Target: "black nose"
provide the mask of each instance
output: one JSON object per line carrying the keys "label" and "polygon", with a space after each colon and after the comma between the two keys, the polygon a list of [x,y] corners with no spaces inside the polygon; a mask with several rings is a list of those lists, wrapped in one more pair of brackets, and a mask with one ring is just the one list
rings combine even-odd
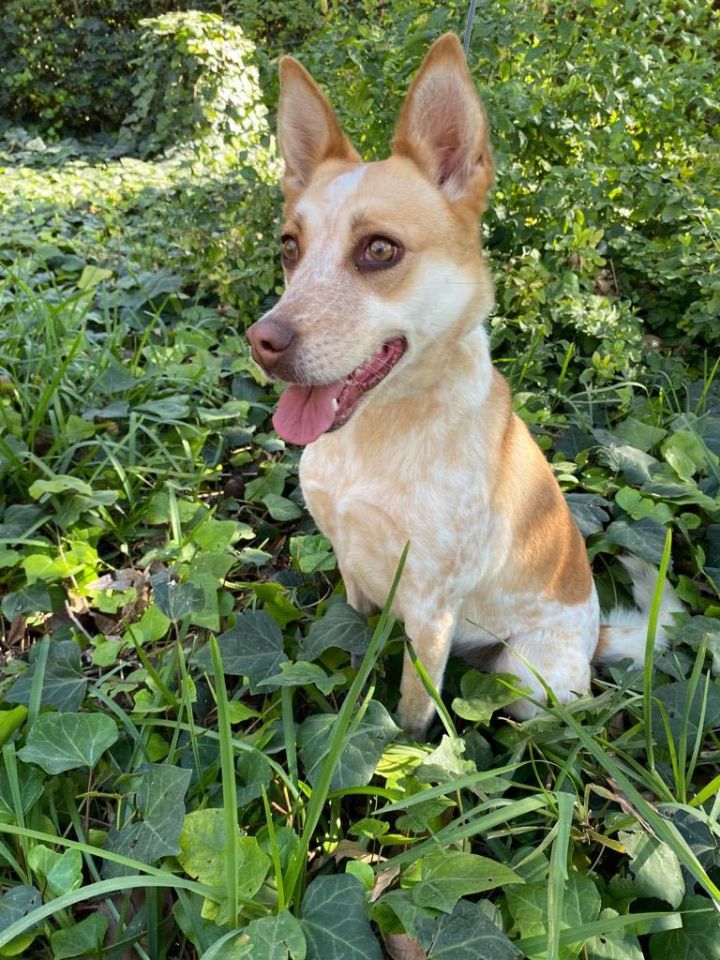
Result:
{"label": "black nose", "polygon": [[252,357],[266,370],[270,371],[288,356],[291,347],[296,338],[295,331],[287,324],[269,317],[265,317],[254,324],[247,330],[247,336],[251,346]]}

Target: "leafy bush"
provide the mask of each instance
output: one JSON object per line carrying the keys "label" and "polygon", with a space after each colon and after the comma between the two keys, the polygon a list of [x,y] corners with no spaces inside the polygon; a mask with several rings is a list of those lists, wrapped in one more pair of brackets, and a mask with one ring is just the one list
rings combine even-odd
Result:
{"label": "leafy bush", "polygon": [[47,130],[61,131],[116,130],[131,104],[132,60],[136,53],[138,20],[151,13],[158,14],[180,6],[176,0],[6,0],[0,20],[0,114],[37,121]]}
{"label": "leafy bush", "polygon": [[214,14],[193,11],[185,13],[169,13],[157,18],[142,20],[136,60],[137,73],[132,86],[133,104],[121,130],[121,143],[131,142],[144,153],[153,153],[189,140],[216,137],[241,137],[246,143],[255,142],[266,131],[264,118],[267,111],[262,101],[256,68],[250,64],[254,47],[238,27],[230,25]]}

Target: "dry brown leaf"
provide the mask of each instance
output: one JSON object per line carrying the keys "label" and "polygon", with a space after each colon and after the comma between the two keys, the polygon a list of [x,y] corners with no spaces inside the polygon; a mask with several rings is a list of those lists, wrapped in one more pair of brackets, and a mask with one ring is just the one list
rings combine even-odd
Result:
{"label": "dry brown leaf", "polygon": [[400,874],[400,867],[393,867],[381,871],[377,874],[370,898],[370,902],[375,902],[382,894],[389,887],[393,884]]}
{"label": "dry brown leaf", "polygon": [[339,842],[332,854],[332,858],[337,863],[344,859],[350,859],[370,864],[382,862],[386,859],[378,854],[368,852],[367,850],[361,843],[344,839]]}
{"label": "dry brown leaf", "polygon": [[427,960],[427,955],[420,943],[406,934],[384,934],[383,939],[386,950],[392,960]]}

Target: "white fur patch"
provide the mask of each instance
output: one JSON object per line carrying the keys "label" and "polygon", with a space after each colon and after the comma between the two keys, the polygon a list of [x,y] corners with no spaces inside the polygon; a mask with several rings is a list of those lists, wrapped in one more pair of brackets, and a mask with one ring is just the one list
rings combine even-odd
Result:
{"label": "white fur patch", "polygon": [[[645,658],[649,615],[658,572],[652,565],[636,557],[626,556],[619,558],[632,578],[633,595],[638,609],[618,607],[611,611],[603,618],[604,632],[604,642],[596,658],[598,662],[613,663],[627,658],[641,664]],[[666,580],[663,586],[654,645],[655,651],[661,651],[668,646],[668,636],[665,627],[673,625],[673,614],[686,610]]]}
{"label": "white fur patch", "polygon": [[340,208],[356,194],[367,170],[367,165],[359,164],[354,168],[336,177],[326,186],[321,196],[311,199],[306,196],[302,197],[297,206],[297,213],[304,218],[313,230],[320,229],[325,232],[324,243],[329,239],[330,229],[341,213]]}
{"label": "white fur patch", "polygon": [[363,178],[367,170],[366,165],[359,165],[352,170],[342,174],[337,177],[329,183],[325,190],[325,197],[328,203],[334,205],[343,203],[356,193]]}

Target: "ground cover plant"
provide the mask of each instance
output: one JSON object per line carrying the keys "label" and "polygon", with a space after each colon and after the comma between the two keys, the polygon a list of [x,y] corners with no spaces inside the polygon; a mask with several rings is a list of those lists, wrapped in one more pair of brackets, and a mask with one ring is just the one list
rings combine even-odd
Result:
{"label": "ground cover plant", "polygon": [[[718,23],[708,2],[659,0],[653,7],[600,0],[540,5],[494,0],[477,13],[469,58],[491,118],[498,177],[484,233],[499,293],[491,325],[495,358],[514,386],[516,405],[546,452],[586,537],[603,603],[631,602],[618,554],[627,550],[665,569],[688,610],[672,627],[673,646],[643,672],[621,665],[598,674],[590,697],[518,725],[502,712],[518,694],[513,678],[482,675],[453,660],[428,743],[410,742],[393,722],[404,635],[385,613],[366,620],[347,607],[332,551],[304,513],[297,478],[298,451],[277,440],[269,420],[278,393],[251,364],[242,332],[278,294],[276,160],[272,132],[276,56],[295,52],[326,87],[356,145],[369,159],[382,155],[407,84],[432,38],[464,27],[465,7],[453,3],[249,4],[116,3],[124,60],[107,62],[107,85],[126,106],[73,124],[61,94],[83,96],[98,83],[89,0],[57,6],[69,30],[83,27],[89,76],[69,71],[65,35],[42,51],[51,84],[8,105],[12,89],[33,89],[18,67],[0,95],[6,118],[0,125],[0,644],[0,956],[354,960],[380,958],[658,960],[720,957],[720,396],[718,381],[720,228],[717,71]],[[11,4],[0,36],[17,62],[31,5]],[[95,31],[102,51],[114,22],[108,11]]]}

